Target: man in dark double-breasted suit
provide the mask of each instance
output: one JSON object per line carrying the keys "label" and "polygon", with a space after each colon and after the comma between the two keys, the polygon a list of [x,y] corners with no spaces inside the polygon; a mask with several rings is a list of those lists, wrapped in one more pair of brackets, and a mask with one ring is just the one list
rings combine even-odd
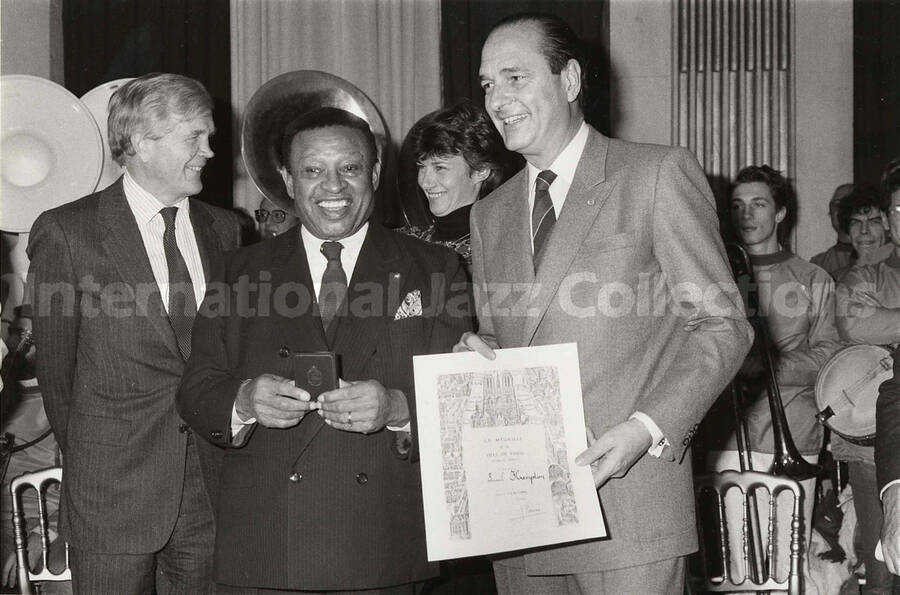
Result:
{"label": "man in dark double-breasted suit", "polygon": [[[373,134],[366,123],[341,109],[321,108],[298,118],[285,132],[282,174],[301,227],[236,253],[226,261],[219,289],[208,294],[194,332],[193,354],[179,395],[180,412],[201,435],[226,447],[218,501],[215,577],[225,592],[262,592],[266,589],[321,591],[373,589],[383,593],[414,593],[419,583],[436,573],[436,566],[427,562],[416,440],[407,434],[414,416],[412,355],[450,351],[460,332],[471,325],[465,277],[458,258],[448,250],[391,232],[369,219],[379,171]],[[333,351],[341,359],[341,388],[325,392],[318,401],[294,385],[293,352]]]}
{"label": "man in dark double-breasted suit", "polygon": [[213,517],[200,466],[211,472],[217,455],[213,446],[193,438],[175,409],[175,397],[189,352],[191,324],[211,269],[223,252],[239,246],[239,221],[236,215],[189,198],[202,190],[201,171],[212,156],[208,137],[214,132],[211,98],[199,82],[179,75],[155,74],[140,77],[120,87],[110,101],[109,142],[113,157],[127,169],[109,188],[42,214],[32,228],[29,247],[34,304],[33,328],[37,346],[37,372],[49,421],[64,455],[60,532],[70,545],[74,592],[92,594],[207,592],[211,585]]}

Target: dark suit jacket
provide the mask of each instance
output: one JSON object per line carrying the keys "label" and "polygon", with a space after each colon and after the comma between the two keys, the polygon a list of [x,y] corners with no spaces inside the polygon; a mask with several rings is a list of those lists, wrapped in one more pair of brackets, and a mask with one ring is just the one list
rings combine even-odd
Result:
{"label": "dark suit jacket", "polygon": [[[174,526],[181,501],[187,436],[175,408],[175,395],[185,366],[160,296],[135,218],[126,202],[121,179],[106,189],[41,214],[32,228],[28,249],[34,300],[34,333],[37,347],[37,373],[49,420],[63,452],[62,534],[76,547],[97,553],[146,553],[163,548]],[[190,214],[206,276],[222,252],[238,247],[239,225],[236,215],[191,199]],[[201,461],[208,467],[213,456],[204,451]]]}
{"label": "dark suit jacket", "polygon": [[[427,563],[419,470],[416,454],[404,461],[393,453],[394,433],[387,430],[365,435],[332,429],[314,412],[290,430],[257,426],[240,447],[226,451],[221,475],[215,565],[216,581],[233,585],[312,590],[376,588],[422,580],[436,573],[436,565]],[[313,312],[314,291],[299,229],[234,253],[225,264],[222,295],[208,293],[194,330],[192,353],[178,398],[180,412],[202,436],[228,447],[232,406],[241,381],[268,372],[292,379],[291,359],[280,354],[282,347],[292,351],[318,351],[330,349],[318,318]],[[458,258],[449,250],[397,234],[371,222],[348,288],[349,315],[338,324],[331,349],[342,357],[342,379],[354,380],[376,379],[386,387],[404,390],[414,417],[412,355],[447,352],[470,326],[469,294]],[[424,315],[394,320],[402,298],[417,289],[421,294]]]}
{"label": "dark suit jacket", "polygon": [[878,486],[879,490],[892,481],[900,480],[900,349],[894,352],[894,366],[892,379],[886,381],[881,385],[876,406],[876,429],[875,460]]}
{"label": "dark suit jacket", "polygon": [[661,459],[645,455],[622,479],[612,479],[599,491],[611,538],[526,554],[527,571],[538,574],[592,572],[638,565],[686,554],[697,548],[691,470],[686,450],[703,415],[737,370],[750,346],[752,335],[719,238],[714,202],[704,175],[693,156],[683,149],[630,143],[608,138],[591,129],[563,208],[544,250],[537,275],[532,264],[526,168],[472,208],[473,278],[480,332],[495,336],[502,348],[577,342],[586,422],[597,437],[638,410],[652,417],[670,443]]}

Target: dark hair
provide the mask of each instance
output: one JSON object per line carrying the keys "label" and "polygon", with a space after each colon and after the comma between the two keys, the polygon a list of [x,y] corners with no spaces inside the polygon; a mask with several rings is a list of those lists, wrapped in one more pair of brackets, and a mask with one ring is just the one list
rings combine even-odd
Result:
{"label": "dark hair", "polygon": [[738,185],[749,183],[763,183],[768,187],[777,209],[785,208],[786,216],[778,227],[778,240],[781,246],[789,247],[789,235],[795,223],[797,215],[797,202],[793,187],[790,181],[779,172],[768,165],[755,166],[751,165],[740,170],[730,186],[728,195],[730,198]]}
{"label": "dark hair", "polygon": [[432,157],[461,155],[472,171],[489,169],[490,173],[481,186],[478,199],[485,196],[505,181],[508,174],[508,159],[505,147],[498,131],[482,109],[468,100],[463,100],[453,106],[437,110],[426,115],[416,122],[409,131],[405,143],[411,156],[419,161]]}
{"label": "dark hair", "polygon": [[579,106],[583,107],[586,88],[586,72],[587,66],[581,42],[567,22],[555,15],[537,12],[526,12],[508,16],[496,23],[489,32],[488,37],[501,28],[519,25],[533,25],[542,35],[543,41],[540,51],[545,56],[552,74],[557,75],[564,69],[570,60],[578,62],[581,68],[581,88],[577,99]]}
{"label": "dark hair", "polygon": [[882,196],[877,187],[867,184],[863,184],[855,186],[851,193],[841,199],[838,208],[838,219],[840,228],[843,232],[848,233],[852,216],[855,214],[865,212],[872,208],[877,211],[881,208]]}
{"label": "dark hair", "polygon": [[108,105],[108,144],[112,158],[120,165],[124,165],[126,156],[135,155],[135,150],[131,143],[131,136],[135,134],[145,134],[152,138],[160,138],[169,132],[170,118],[179,117],[190,119],[202,113],[212,114],[214,101],[200,81],[179,74],[163,73],[149,73],[125,83],[111,95]]}
{"label": "dark hair", "polygon": [[289,122],[285,128],[280,147],[279,161],[283,167],[290,170],[290,154],[292,143],[297,134],[304,131],[330,127],[346,127],[362,132],[372,160],[369,165],[373,165],[378,159],[377,147],[375,137],[368,123],[361,118],[345,110],[332,107],[321,107],[304,113]]}

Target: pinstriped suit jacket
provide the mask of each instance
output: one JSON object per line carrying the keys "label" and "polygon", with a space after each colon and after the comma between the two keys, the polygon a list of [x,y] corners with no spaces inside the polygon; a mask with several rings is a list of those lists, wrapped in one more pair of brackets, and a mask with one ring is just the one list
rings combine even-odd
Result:
{"label": "pinstriped suit jacket", "polygon": [[[146,553],[161,549],[170,535],[180,506],[185,463],[186,433],[178,430],[182,422],[175,410],[175,395],[186,363],[181,357],[134,217],[126,201],[121,178],[108,188],[44,213],[35,222],[29,239],[30,283],[34,290],[34,331],[37,347],[38,379],[43,392],[47,415],[64,454],[61,532],[71,544],[87,551],[107,553]],[[207,279],[212,265],[224,251],[239,247],[239,221],[235,214],[190,199],[191,219]],[[200,460],[208,466],[213,463],[212,447],[206,444]]]}
{"label": "pinstriped suit jacket", "polygon": [[695,158],[686,150],[612,140],[591,129],[563,208],[543,252],[537,275],[532,264],[526,170],[522,171],[472,208],[473,278],[480,332],[495,337],[502,348],[577,342],[586,422],[597,437],[638,410],[652,417],[670,442],[662,458],[643,456],[624,478],[611,480],[599,491],[611,538],[526,554],[527,571],[537,574],[584,573],[639,565],[690,553],[696,546],[691,471],[685,451],[701,418],[741,364],[753,337],[724,254],[710,188]]}

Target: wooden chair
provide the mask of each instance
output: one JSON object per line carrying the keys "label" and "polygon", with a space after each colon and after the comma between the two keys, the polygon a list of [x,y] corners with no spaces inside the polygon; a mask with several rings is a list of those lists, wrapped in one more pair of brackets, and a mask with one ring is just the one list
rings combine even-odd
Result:
{"label": "wooden chair", "polygon": [[[695,478],[695,489],[698,505],[698,526],[701,548],[699,555],[699,572],[692,566],[691,580],[692,592],[737,592],[786,591],[791,595],[800,595],[801,505],[801,488],[795,480],[755,472],[724,471]],[[753,508],[751,496],[760,487],[770,494],[768,510],[759,509],[760,523],[768,522],[768,537],[763,545],[764,563],[758,566],[763,568],[763,577],[753,577],[754,564],[750,557],[754,548],[750,541],[750,512]],[[776,577],[777,545],[789,531],[790,547],[789,574],[780,582]],[[739,492],[742,509],[740,527],[734,527],[726,522],[726,493],[730,490]],[[735,560],[729,541],[729,531],[740,531],[741,552],[737,553],[739,559],[743,560],[744,577],[737,577],[732,564]],[[789,524],[777,522],[777,497],[786,491],[793,495]],[[715,504],[713,511],[703,508],[702,502],[705,495],[713,495]]]}
{"label": "wooden chair", "polygon": [[[43,470],[27,473],[13,479],[10,485],[12,500],[12,517],[15,541],[17,565],[17,575],[19,594],[37,594],[34,582],[51,581],[71,581],[71,573],[69,567],[68,544],[66,544],[65,567],[60,573],[53,573],[48,566],[48,556],[50,547],[49,526],[47,515],[46,498],[47,489],[52,483],[61,484],[62,474],[62,467],[54,467]],[[22,500],[23,493],[29,489],[33,489],[37,492],[39,508],[39,525],[42,553],[42,568],[40,572],[32,572],[28,565],[27,539],[28,535]]]}

